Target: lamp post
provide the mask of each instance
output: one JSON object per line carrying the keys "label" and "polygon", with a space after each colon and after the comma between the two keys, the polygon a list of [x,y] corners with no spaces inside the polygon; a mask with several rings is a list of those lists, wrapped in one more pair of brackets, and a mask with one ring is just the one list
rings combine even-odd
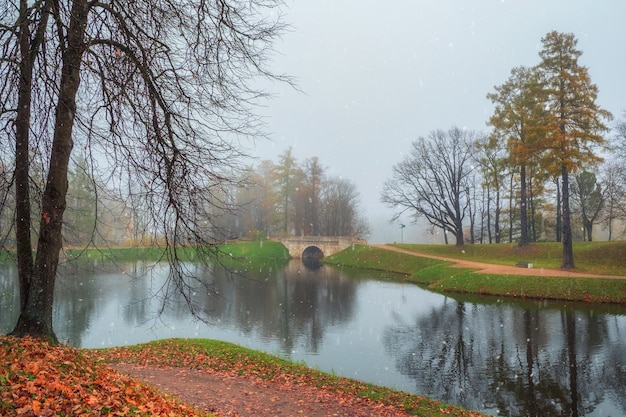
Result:
{"label": "lamp post", "polygon": [[401,223],[400,225],[401,233],[401,244],[403,244],[404,236],[404,228],[406,227],[405,225]]}

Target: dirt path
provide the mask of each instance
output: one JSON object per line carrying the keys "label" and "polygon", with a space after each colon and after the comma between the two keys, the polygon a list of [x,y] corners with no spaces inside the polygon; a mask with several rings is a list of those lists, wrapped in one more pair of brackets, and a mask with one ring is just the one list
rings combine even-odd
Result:
{"label": "dirt path", "polygon": [[214,413],[218,416],[259,417],[274,416],[280,417],[301,416],[313,417],[344,416],[363,417],[367,416],[398,417],[410,416],[405,411],[366,400],[350,395],[336,393],[313,387],[283,383],[274,383],[248,377],[215,372],[207,370],[165,367],[150,365],[110,364],[113,369],[151,385],[164,393],[174,395],[182,401],[201,410]]}
{"label": "dirt path", "polygon": [[586,277],[620,279],[626,279],[626,276],[605,275],[582,273],[558,269],[534,268],[522,268],[514,266],[491,264],[465,260],[454,259],[411,251],[384,244],[371,244],[370,246],[379,248],[408,254],[453,262],[452,267],[467,268],[475,269],[479,272],[487,274],[502,274],[515,275],[565,277],[576,277],[581,278]]}

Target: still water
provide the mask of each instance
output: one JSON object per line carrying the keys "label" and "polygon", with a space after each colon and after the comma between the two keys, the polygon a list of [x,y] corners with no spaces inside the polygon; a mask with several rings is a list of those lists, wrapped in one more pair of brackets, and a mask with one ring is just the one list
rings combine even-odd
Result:
{"label": "still water", "polygon": [[[624,307],[508,300],[480,297],[445,296],[427,291],[414,285],[389,282],[383,273],[325,266],[309,269],[298,260],[288,264],[237,274],[218,268],[207,270],[195,265],[188,265],[192,273],[211,284],[210,291],[199,289],[186,293],[209,324],[193,319],[184,298],[168,283],[168,266],[136,262],[120,265],[65,266],[57,283],[54,316],[56,333],[60,340],[74,346],[90,348],[132,344],[170,337],[195,337],[220,339],[288,358],[328,372],[431,397],[449,403],[495,415],[518,416],[626,416],[626,311]],[[0,266],[0,334],[10,331],[17,318],[16,270],[12,266]]]}

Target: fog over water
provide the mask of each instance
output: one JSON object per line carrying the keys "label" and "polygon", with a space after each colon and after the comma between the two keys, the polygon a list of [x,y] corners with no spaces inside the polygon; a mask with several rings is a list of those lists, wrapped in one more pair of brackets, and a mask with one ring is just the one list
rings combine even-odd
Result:
{"label": "fog over water", "polygon": [[[302,94],[285,85],[271,84],[268,91],[276,95],[264,110],[272,142],[259,141],[251,151],[259,158],[277,160],[277,156],[290,146],[299,162],[317,155],[329,175],[346,177],[357,184],[362,197],[362,209],[372,228],[369,242],[401,241],[399,224],[387,224],[394,212],[379,202],[382,183],[391,176],[392,166],[399,162],[413,140],[434,130],[456,126],[487,132],[486,122],[494,107],[485,95],[507,80],[512,67],[537,65],[542,36],[553,30],[574,34],[583,53],[579,63],[588,67],[592,81],[599,87],[598,104],[619,117],[626,108],[626,83],[622,80],[626,70],[626,55],[624,51],[626,3],[622,0],[553,0],[549,1],[477,0],[422,1],[408,0],[375,1],[371,0],[343,0],[299,1],[287,0],[284,20],[293,27],[277,45],[272,67],[275,71],[296,77]],[[406,242],[429,241],[424,227],[408,226],[403,233]]]}

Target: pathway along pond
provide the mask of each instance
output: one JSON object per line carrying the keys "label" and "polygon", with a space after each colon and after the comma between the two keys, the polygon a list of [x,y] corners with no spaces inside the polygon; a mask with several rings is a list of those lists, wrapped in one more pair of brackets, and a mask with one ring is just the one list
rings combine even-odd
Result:
{"label": "pathway along pond", "polygon": [[[431,397],[449,403],[495,415],[516,416],[626,416],[626,307],[441,295],[424,290],[414,285],[390,282],[385,273],[325,266],[308,270],[298,259],[285,266],[262,268],[237,277],[218,268],[210,272],[190,264],[194,272],[212,282],[217,295],[199,291],[192,295],[208,318],[210,325],[194,320],[181,297],[171,292],[169,303],[157,318],[163,302],[153,294],[164,287],[169,266],[132,262],[121,266],[110,264],[64,266],[57,284],[54,316],[56,333],[60,340],[73,346],[89,348],[134,344],[162,338],[179,337],[220,339],[288,358],[328,372]],[[10,332],[17,318],[18,301],[16,272],[14,267],[0,265],[0,333]]]}

